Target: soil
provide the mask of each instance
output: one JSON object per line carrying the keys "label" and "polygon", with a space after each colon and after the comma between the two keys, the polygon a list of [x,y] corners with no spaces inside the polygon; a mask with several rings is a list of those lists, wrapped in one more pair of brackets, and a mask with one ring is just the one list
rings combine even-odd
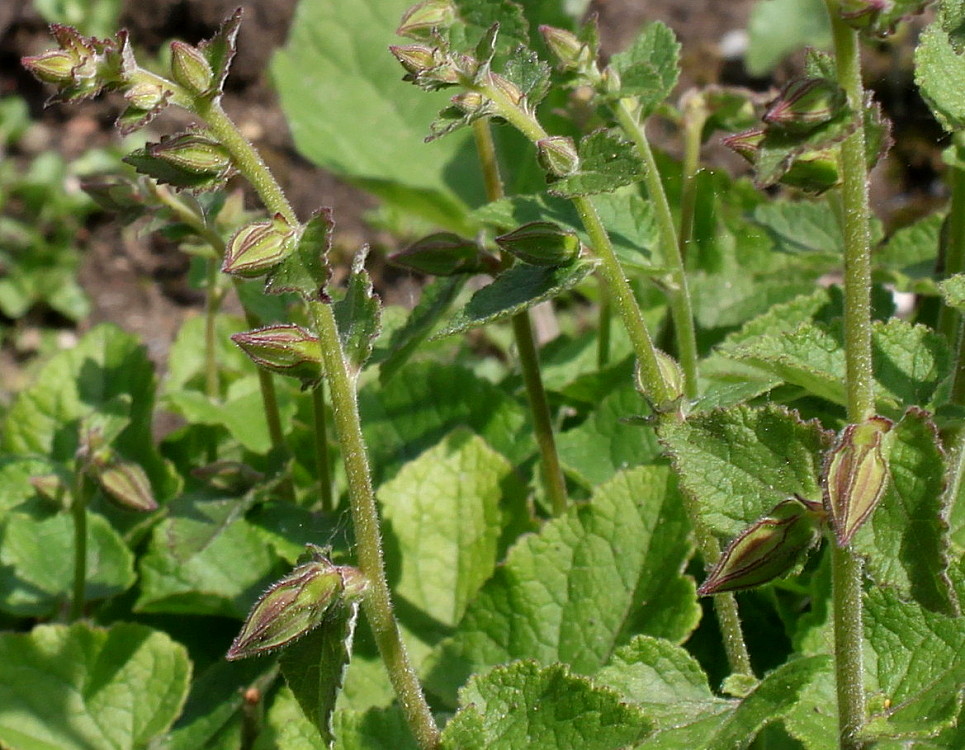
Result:
{"label": "soil", "polygon": [[[305,216],[322,204],[335,207],[340,236],[356,247],[365,240],[377,245],[392,241],[367,227],[362,216],[374,201],[303,160],[294,148],[265,70],[273,50],[284,43],[297,0],[244,0],[246,16],[239,38],[240,51],[226,89],[225,107],[264,154],[286,188],[299,214]],[[88,230],[80,279],[92,301],[93,313],[83,327],[110,320],[141,336],[158,362],[162,362],[171,340],[186,316],[199,314],[203,298],[186,283],[189,260],[174,245],[157,236],[123,231],[116,221],[95,217]],[[755,0],[596,0],[590,9],[598,13],[605,55],[628,45],[641,25],[654,19],[666,22],[680,36],[685,54],[681,90],[691,85],[720,82],[766,88],[772,82],[749,79],[738,58],[725,59],[721,52],[723,44],[739,43]],[[18,58],[50,47],[46,26],[27,0],[0,1],[0,95],[16,92],[28,99],[37,124],[29,145],[33,152],[55,148],[69,158],[93,145],[106,144],[116,137],[112,126],[118,102],[108,99],[73,106],[42,109],[47,92],[19,68]],[[915,124],[923,121],[920,102],[908,100],[905,88],[884,74],[895,69],[886,67],[880,77],[891,100],[913,125],[901,148],[879,172],[876,193],[879,211],[891,215],[927,195],[935,174],[934,131]],[[171,37],[194,41],[210,35],[240,0],[156,0],[125,3],[122,22],[139,44],[154,52]],[[386,272],[377,278],[381,293],[389,299],[411,296],[411,288],[397,296],[392,274]],[[722,149],[710,148],[708,161],[743,170],[741,162]],[[16,325],[51,325],[49,312],[38,311]],[[166,114],[156,122],[168,133],[188,123],[174,121]],[[778,80],[788,77],[795,61],[776,73]],[[673,151],[674,139],[657,142]],[[30,158],[28,152],[13,157]]]}

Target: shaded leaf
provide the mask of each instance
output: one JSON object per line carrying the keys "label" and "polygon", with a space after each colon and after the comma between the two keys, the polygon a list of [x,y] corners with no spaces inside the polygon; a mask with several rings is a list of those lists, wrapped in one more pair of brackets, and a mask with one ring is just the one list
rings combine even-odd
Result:
{"label": "shaded leaf", "polygon": [[333,304],[333,311],[338,327],[343,350],[351,369],[357,373],[364,365],[370,356],[381,325],[381,303],[378,296],[373,292],[372,281],[364,266],[368,251],[366,246],[355,256],[344,295]]}
{"label": "shaded leaf", "polygon": [[604,130],[597,130],[581,139],[578,145],[579,167],[576,172],[551,183],[549,189],[552,194],[566,198],[611,192],[616,189],[642,180],[644,175],[643,166],[631,143],[612,132]]}

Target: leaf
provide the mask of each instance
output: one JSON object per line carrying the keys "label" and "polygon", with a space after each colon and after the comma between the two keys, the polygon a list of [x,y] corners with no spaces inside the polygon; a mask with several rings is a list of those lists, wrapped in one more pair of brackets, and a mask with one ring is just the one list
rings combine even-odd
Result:
{"label": "leaf", "polygon": [[662,22],[653,22],[644,27],[629,47],[611,57],[610,66],[618,72],[620,84],[619,91],[607,97],[614,99],[629,97],[637,98],[641,106],[640,119],[649,116],[670,94],[676,84],[680,70],[680,45],[673,31]]}
{"label": "leaf", "polygon": [[419,750],[398,706],[394,706],[387,709],[375,708],[362,712],[338,709],[334,717],[334,727],[337,750],[382,750],[390,747],[396,750]]}
{"label": "leaf", "polygon": [[331,209],[323,208],[313,214],[304,227],[292,252],[269,274],[264,290],[270,294],[297,293],[304,299],[310,301],[321,301],[332,272],[327,258],[332,242],[332,234],[334,223],[331,217]]}
{"label": "leaf", "polygon": [[379,378],[383,384],[393,377],[430,333],[432,329],[452,305],[465,283],[467,276],[461,275],[435,279],[423,287],[419,300],[402,326],[393,331],[384,349],[377,345],[372,360],[380,365]]}
{"label": "leaf", "polygon": [[960,311],[965,311],[965,274],[955,274],[939,284],[940,291],[946,304]]}
{"label": "leaf", "polygon": [[191,667],[186,649],[163,633],[139,624],[120,623],[106,629],[79,622],[71,626],[39,625],[29,634],[0,633],[0,742],[12,748],[55,748],[59,750],[144,747],[167,730],[179,713],[188,691]]}
{"label": "leaf", "polygon": [[655,461],[662,453],[651,427],[622,422],[625,418],[649,411],[649,407],[632,385],[629,383],[603,399],[581,425],[558,435],[557,444],[561,462],[567,470],[576,472],[587,487],[597,487],[610,479],[619,471]]}
{"label": "leaf", "polygon": [[416,362],[405,366],[396,377],[383,387],[374,384],[363,387],[360,393],[360,409],[366,442],[369,447],[376,486],[396,473],[403,464],[415,458],[457,427],[467,426],[515,464],[535,452],[536,447],[530,436],[523,407],[497,387],[468,370],[455,365],[444,365],[433,362]]}
{"label": "leaf", "polygon": [[221,93],[232,62],[236,53],[236,41],[242,18],[242,9],[238,8],[222,22],[217,31],[211,38],[200,42],[198,48],[209,64],[213,73],[211,88],[216,97]]}
{"label": "leaf", "polygon": [[32,478],[55,474],[58,466],[40,457],[23,458],[14,456],[0,457],[0,518],[7,517],[8,513],[15,511],[36,518],[49,514],[56,509],[52,503],[40,497],[31,481]]}
{"label": "leaf", "polygon": [[303,712],[290,689],[284,685],[276,693],[266,714],[264,723],[257,735],[252,750],[276,750],[280,748],[287,750],[324,750],[332,746],[328,742],[324,741],[317,730]]}
{"label": "leaf", "polygon": [[427,93],[401,82],[403,70],[385,48],[398,42],[394,31],[411,0],[362,0],[350,3],[301,3],[292,22],[288,43],[273,59],[271,71],[297,147],[309,160],[369,191],[390,204],[421,215],[455,232],[466,230],[467,205],[483,204],[485,194],[474,149],[467,148],[469,131],[429,144],[421,143],[428,124],[449,99],[450,92]]}
{"label": "leaf", "polygon": [[[21,616],[49,616],[71,597],[74,567],[74,527],[72,517],[65,512],[40,521],[18,513],[10,513],[0,528],[0,609]],[[101,515],[87,513],[88,533],[86,561],[85,601],[109,598],[124,592],[135,583],[134,557],[119,535]]]}
{"label": "leaf", "polygon": [[770,72],[789,53],[807,46],[828,49],[831,45],[831,28],[822,0],[770,0],[755,5],[751,13],[748,25],[749,43],[745,63],[750,75],[761,76]]}
{"label": "leaf", "polygon": [[339,691],[341,687],[345,669],[351,656],[352,643],[359,605],[353,603],[334,607],[326,616],[322,624],[307,635],[284,649],[280,658],[281,670],[304,715],[321,736],[326,744],[333,740],[331,721]]}
{"label": "leaf", "polygon": [[840,226],[834,214],[823,201],[775,201],[759,205],[754,210],[752,217],[754,222],[765,228],[771,236],[778,251],[791,253],[806,252],[824,252],[842,256],[844,249],[844,241]]}
{"label": "leaf", "polygon": [[699,518],[714,534],[727,539],[732,538],[778,503],[796,493],[807,499],[815,500],[821,497],[820,480],[822,457],[830,442],[830,436],[815,421],[805,422],[796,413],[775,405],[769,405],[759,408],[741,406],[692,415],[686,422],[664,423],[658,432],[680,477],[682,487],[692,498]]}
{"label": "leaf", "polygon": [[433,336],[432,340],[464,332],[480,326],[508,318],[545,301],[556,298],[585,280],[595,270],[598,261],[578,259],[565,265],[550,267],[518,263],[500,274],[493,282],[476,292],[464,308],[458,312],[450,319],[446,328]]}
{"label": "leaf", "polygon": [[734,701],[730,710],[720,710],[720,702],[707,705],[704,714],[685,724],[659,731],[637,747],[643,750],[667,750],[694,747],[710,750],[729,750],[746,747],[766,725],[777,720],[796,707],[800,695],[815,678],[829,669],[829,657],[818,656],[794,659],[768,674],[753,691],[740,701]]}
{"label": "leaf", "polygon": [[913,603],[904,603],[894,593],[884,589],[872,589],[865,594],[865,666],[869,695],[876,698],[867,732],[895,739],[926,736],[951,724],[959,714],[963,700],[962,686],[965,682],[965,632],[961,617],[951,618],[930,612]]}
{"label": "leaf", "polygon": [[940,214],[931,214],[910,225],[897,230],[872,256],[876,278],[881,277],[886,281],[893,283],[898,291],[912,292],[931,295],[935,295],[935,265],[940,243],[940,234],[943,218]]}
{"label": "leaf", "polygon": [[395,582],[392,591],[443,625],[455,626],[483,584],[492,574],[497,561],[497,546],[502,528],[502,508],[511,498],[502,497],[513,469],[507,460],[495,452],[479,437],[464,429],[459,429],[401,469],[393,479],[379,487],[378,496],[386,522],[387,547],[398,549],[398,559],[390,562],[389,570]]}
{"label": "leaf", "polygon": [[259,535],[243,517],[246,506],[235,499],[212,500],[185,496],[170,502],[168,517],[154,528],[147,552],[140,560],[141,590],[134,609],[143,612],[165,612],[179,614],[217,614],[243,619],[271,573],[276,560]]}
{"label": "leaf", "polygon": [[671,474],[666,468],[649,466],[623,472],[597,490],[589,505],[573,507],[564,515],[546,523],[537,534],[521,537],[466,611],[455,635],[437,647],[435,668],[426,681],[432,689],[447,697],[468,673],[517,658],[533,658],[543,665],[563,661],[579,673],[592,673],[608,660],[612,650],[638,632],[682,641],[693,630],[699,616],[692,580],[681,572],[690,555],[689,526]]}
{"label": "leaf", "polygon": [[610,690],[594,687],[588,679],[570,674],[564,665],[554,665],[541,668],[535,661],[526,661],[498,667],[483,675],[474,676],[460,692],[461,709],[445,728],[442,739],[442,748],[577,748],[588,750],[614,750],[636,744],[650,730],[651,724],[640,709],[624,703]]}
{"label": "leaf", "polygon": [[114,443],[114,447],[122,457],[142,466],[150,478],[156,497],[162,501],[178,490],[179,479],[155,448],[151,431],[156,383],[154,369],[145,349],[135,337],[112,325],[104,324],[91,329],[75,347],[51,358],[20,393],[5,415],[0,442],[0,450],[8,454],[43,455],[55,461],[67,463],[73,460],[78,446],[77,422],[118,398],[129,398],[131,422]]}
{"label": "leaf", "polygon": [[605,130],[597,130],[582,138],[578,143],[579,167],[575,173],[552,182],[548,188],[551,194],[566,198],[611,192],[620,187],[641,181],[644,176],[643,165],[633,148],[632,144],[613,132]]}
{"label": "leaf", "polygon": [[915,51],[915,81],[922,96],[931,109],[934,116],[946,131],[956,131],[965,128],[965,57],[957,53],[947,32],[943,30],[939,22],[933,22],[922,33]]}
{"label": "leaf", "polygon": [[369,247],[365,247],[355,255],[344,295],[334,303],[333,309],[344,354],[351,370],[358,374],[370,356],[381,326],[381,303],[378,296],[373,292],[372,281],[364,266]]}
{"label": "leaf", "polygon": [[732,702],[715,697],[710,689],[707,677],[697,661],[683,648],[665,640],[646,636],[636,636],[630,643],[617,649],[609,663],[593,676],[595,684],[613,689],[625,700],[643,708],[647,716],[653,718],[658,728],[668,727],[697,719],[715,704],[722,709],[728,707]]}
{"label": "leaf", "polygon": [[888,458],[890,481],[885,495],[866,526],[857,533],[854,542],[855,550],[865,556],[869,573],[878,585],[895,587],[901,596],[912,598],[926,609],[950,615],[957,614],[958,608],[948,577],[947,525],[943,497],[945,478],[945,462],[936,427],[927,412],[911,408],[893,430]]}

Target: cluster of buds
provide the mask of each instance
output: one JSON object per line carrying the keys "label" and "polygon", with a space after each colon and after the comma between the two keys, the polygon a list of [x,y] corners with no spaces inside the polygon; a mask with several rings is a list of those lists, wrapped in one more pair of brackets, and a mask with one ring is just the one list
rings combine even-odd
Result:
{"label": "cluster of buds", "polygon": [[100,429],[90,427],[81,431],[81,439],[77,454],[77,460],[82,471],[100,487],[106,497],[120,509],[142,512],[150,512],[158,508],[150,482],[143,468],[138,464],[123,459],[111,448]]}
{"label": "cluster of buds", "polygon": [[231,335],[232,339],[256,365],[268,371],[296,378],[307,388],[316,385],[321,379],[323,374],[322,353],[319,339],[295,324],[277,324],[255,330]]}
{"label": "cluster of buds", "polygon": [[288,575],[273,584],[254,604],[240,632],[233,642],[226,656],[230,661],[268,653],[287,645],[317,628],[338,608],[354,605],[362,596],[367,586],[367,581],[358,569],[347,566],[336,566],[327,557],[324,551],[315,545],[308,545],[311,559],[299,565]]}

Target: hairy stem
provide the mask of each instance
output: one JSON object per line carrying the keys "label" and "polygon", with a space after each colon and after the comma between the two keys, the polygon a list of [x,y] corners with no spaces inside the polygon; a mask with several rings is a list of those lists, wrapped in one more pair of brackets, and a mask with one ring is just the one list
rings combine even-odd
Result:
{"label": "hairy stem", "polygon": [[[532,327],[530,312],[527,310],[512,316],[512,327],[530,410],[534,432],[541,457],[540,464],[544,487],[554,515],[561,515],[567,509],[568,503],[565,481],[556,445],[550,410],[540,371],[539,358]],[[488,121],[478,119],[473,125],[476,148],[483,174],[488,199],[493,202],[505,196],[496,156],[495,147]]]}
{"label": "hairy stem", "polygon": [[329,462],[327,420],[325,411],[324,380],[312,390],[313,410],[313,424],[315,435],[315,450],[316,468],[319,482],[320,502],[321,510],[326,513],[333,512],[334,506],[331,472]]}
{"label": "hairy stem", "polygon": [[618,123],[633,143],[644,165],[644,183],[655,210],[663,257],[671,269],[671,282],[669,286],[668,299],[675,332],[679,360],[684,374],[685,394],[689,399],[697,396],[697,349],[691,299],[679,241],[672,214],[655,159],[634,101],[625,98],[620,100],[614,108]]}
{"label": "hairy stem", "polygon": [[[344,358],[335,318],[330,305],[310,301],[309,312],[321,344],[325,374],[330,386],[336,428],[348,481],[349,498],[355,532],[359,567],[369,584],[363,603],[363,608],[406,719],[421,748],[436,748],[439,742],[439,733],[415,671],[410,662],[394,614],[384,568],[379,519],[358,409],[355,381]],[[283,191],[255,149],[238,131],[217,102],[198,100],[196,110],[208,125],[211,132],[231,154],[236,168],[248,179],[269,211],[280,214],[293,225],[297,223],[297,218]]]}
{"label": "hairy stem", "polygon": [[[841,144],[842,190],[845,248],[844,311],[847,401],[848,420],[852,423],[861,422],[874,414],[875,406],[871,337],[871,260],[870,213],[864,127],[859,113],[856,131]],[[862,660],[863,621],[862,602],[862,562],[850,548],[841,548],[832,540],[832,563],[835,670],[837,691],[840,747],[846,750],[858,750],[865,745],[857,736],[864,724],[866,712]],[[846,92],[849,104],[857,114],[862,111],[864,100],[857,32],[845,24],[838,14],[838,0],[825,0],[831,20],[838,82]]]}
{"label": "hairy stem", "polygon": [[[943,277],[948,277],[965,271],[965,170],[955,167],[949,167],[948,175],[951,197],[943,248],[944,262]],[[950,345],[960,346],[959,332],[962,315],[955,309],[947,305],[942,305],[939,316],[937,329],[944,334]],[[958,132],[952,137],[957,147],[965,147],[965,133]],[[962,366],[961,351],[959,347],[958,372]]]}

